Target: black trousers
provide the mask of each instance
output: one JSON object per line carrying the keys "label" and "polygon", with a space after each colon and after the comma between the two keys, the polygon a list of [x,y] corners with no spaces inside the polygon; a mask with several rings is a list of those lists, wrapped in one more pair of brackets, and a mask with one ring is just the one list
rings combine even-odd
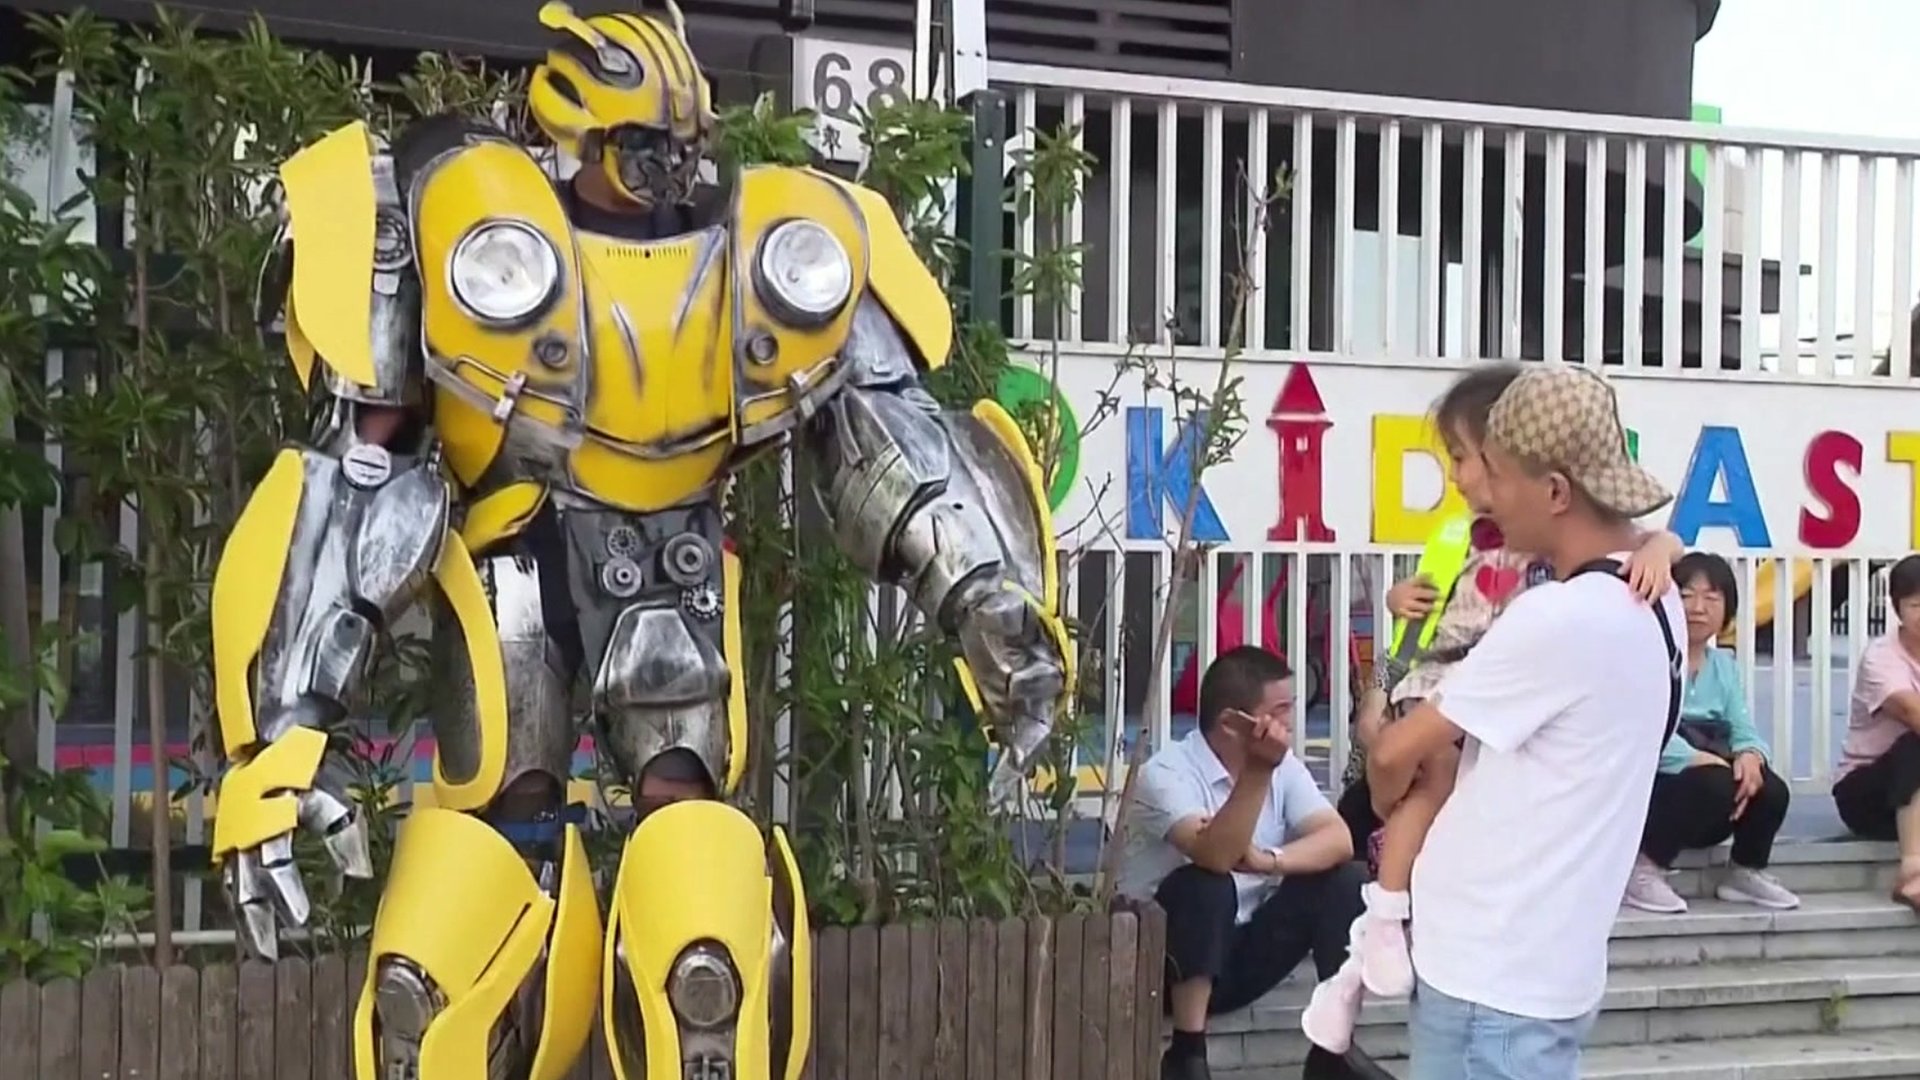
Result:
{"label": "black trousers", "polygon": [[1897,839],[1896,812],[1910,803],[1920,788],[1920,735],[1910,732],[1901,736],[1880,758],[1849,773],[1834,785],[1833,794],[1839,816],[1850,831],[1865,838],[1891,841]]}
{"label": "black trousers", "polygon": [[1372,805],[1370,788],[1367,779],[1363,775],[1344,789],[1336,805],[1337,812],[1349,829],[1356,857],[1364,860],[1368,857],[1369,845],[1372,835],[1385,824],[1376,814]]}
{"label": "black trousers", "polygon": [[1166,978],[1168,986],[1204,975],[1213,979],[1210,1014],[1242,1009],[1267,993],[1311,953],[1320,979],[1330,976],[1346,961],[1350,926],[1362,910],[1361,888],[1365,875],[1357,864],[1347,863],[1318,874],[1288,876],[1260,906],[1246,925],[1235,926],[1237,900],[1233,877],[1187,865],[1167,876],[1155,896],[1166,913]]}
{"label": "black trousers", "polygon": [[1690,767],[1677,774],[1660,773],[1655,778],[1641,850],[1655,864],[1669,868],[1682,850],[1710,847],[1732,837],[1732,862],[1751,869],[1766,869],[1774,842],[1786,816],[1791,795],[1787,784],[1769,768],[1763,768],[1763,785],[1737,821],[1731,819],[1738,789],[1731,767],[1703,765]]}

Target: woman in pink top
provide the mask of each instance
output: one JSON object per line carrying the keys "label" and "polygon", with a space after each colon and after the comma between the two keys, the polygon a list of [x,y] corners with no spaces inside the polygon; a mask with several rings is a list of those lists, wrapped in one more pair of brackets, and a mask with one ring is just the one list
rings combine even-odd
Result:
{"label": "woman in pink top", "polygon": [[1863,653],[1851,702],[1850,720],[1833,790],[1838,813],[1850,831],[1867,838],[1899,841],[1901,856],[1900,874],[1893,898],[1920,912],[1920,555],[1908,555],[1893,566],[1889,578],[1889,594],[1898,627],[1872,642]]}

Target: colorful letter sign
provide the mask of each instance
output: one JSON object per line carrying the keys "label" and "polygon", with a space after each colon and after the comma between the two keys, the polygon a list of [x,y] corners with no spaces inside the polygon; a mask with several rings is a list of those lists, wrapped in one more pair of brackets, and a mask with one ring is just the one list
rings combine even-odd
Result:
{"label": "colorful letter sign", "polygon": [[1156,407],[1129,407],[1126,411],[1127,473],[1126,536],[1133,540],[1165,539],[1168,531],[1162,508],[1171,507],[1176,527],[1198,489],[1190,539],[1200,543],[1224,543],[1229,538],[1212,501],[1196,477],[1196,458],[1202,447],[1204,417],[1198,413],[1188,418],[1169,451],[1163,444],[1163,410]]}
{"label": "colorful letter sign", "polygon": [[[1685,481],[1675,501],[1669,527],[1686,545],[1694,545],[1702,528],[1716,527],[1730,529],[1741,547],[1771,547],[1770,536],[1738,429],[1721,426],[1702,427]],[[1724,486],[1725,501],[1714,499],[1716,481]]]}
{"label": "colorful letter sign", "polygon": [[1408,458],[1417,455],[1427,457],[1445,475],[1444,453],[1426,417],[1417,415],[1376,414],[1373,419],[1372,535],[1377,544],[1423,544],[1439,524],[1468,512],[1465,501],[1452,484],[1444,481],[1439,501],[1424,507],[1409,506],[1405,480]]}

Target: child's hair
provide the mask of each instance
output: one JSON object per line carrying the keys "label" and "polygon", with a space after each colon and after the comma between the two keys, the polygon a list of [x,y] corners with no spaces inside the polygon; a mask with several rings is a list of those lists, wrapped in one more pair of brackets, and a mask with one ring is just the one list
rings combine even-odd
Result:
{"label": "child's hair", "polygon": [[1433,406],[1431,420],[1436,431],[1444,438],[1460,433],[1471,437],[1476,443],[1484,441],[1491,409],[1512,382],[1525,370],[1520,364],[1509,362],[1492,362],[1475,365],[1459,376]]}
{"label": "child's hair", "polygon": [[1732,625],[1737,615],[1739,599],[1736,577],[1730,564],[1722,557],[1710,552],[1694,551],[1686,554],[1674,564],[1671,580],[1683,590],[1696,580],[1702,581],[1722,597],[1724,605],[1724,620],[1721,630]]}
{"label": "child's hair", "polygon": [[1920,555],[1908,555],[1894,564],[1889,574],[1889,601],[1896,606],[1903,601],[1920,593]]}

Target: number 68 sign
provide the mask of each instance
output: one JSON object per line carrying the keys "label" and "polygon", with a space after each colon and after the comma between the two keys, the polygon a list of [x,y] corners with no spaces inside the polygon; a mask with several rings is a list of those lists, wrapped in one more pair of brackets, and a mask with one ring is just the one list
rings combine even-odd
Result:
{"label": "number 68 sign", "polygon": [[861,139],[861,114],[910,97],[911,50],[907,48],[799,36],[795,38],[793,102],[796,108],[810,108],[818,114],[812,142],[829,161],[860,161],[865,150]]}

